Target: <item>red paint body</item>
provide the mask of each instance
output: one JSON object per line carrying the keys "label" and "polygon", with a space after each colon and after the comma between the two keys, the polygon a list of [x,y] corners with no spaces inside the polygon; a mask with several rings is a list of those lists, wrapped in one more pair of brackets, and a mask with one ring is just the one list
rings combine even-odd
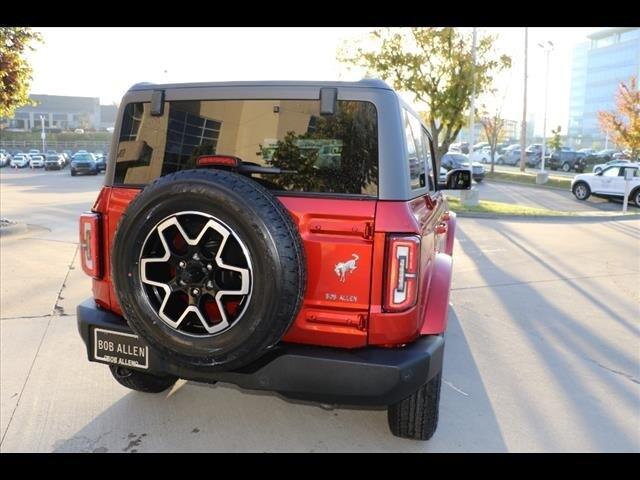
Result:
{"label": "red paint body", "polygon": [[[446,200],[440,192],[430,197],[419,197],[408,202],[283,196],[278,197],[297,223],[304,244],[307,260],[307,287],[303,305],[297,317],[282,340],[289,342],[347,348],[375,345],[394,346],[410,342],[420,335],[441,333],[445,330],[452,266],[451,259],[456,220],[455,214],[447,212]],[[418,293],[416,305],[403,312],[391,313],[383,311],[383,295],[387,261],[386,240],[389,233],[421,235]],[[139,193],[139,189],[104,187],[92,210],[102,214],[102,244],[103,278],[93,280],[93,292],[96,301],[101,307],[122,314],[110,279],[111,247],[120,217],[132,199]],[[336,264],[354,259],[357,255],[357,269],[345,273],[344,282],[335,270]]]}

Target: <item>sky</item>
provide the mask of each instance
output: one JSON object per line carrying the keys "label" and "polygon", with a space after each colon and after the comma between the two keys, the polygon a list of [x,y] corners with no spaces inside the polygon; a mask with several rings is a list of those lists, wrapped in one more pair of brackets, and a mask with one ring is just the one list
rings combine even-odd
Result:
{"label": "sky", "polygon": [[[292,28],[219,28],[60,28],[36,28],[44,36],[44,42],[28,55],[34,70],[31,93],[42,94],[100,97],[102,104],[118,103],[128,88],[138,82],[179,82],[257,80],[359,80],[365,72],[357,69],[350,69],[336,60],[336,52],[347,40],[365,38],[372,28]],[[549,40],[556,46],[549,59],[549,84],[547,118],[547,132],[560,124],[565,132],[567,127],[570,84],[571,52],[574,45],[585,40],[585,36],[602,28],[529,28],[529,55],[528,116],[534,116],[537,134],[541,133],[544,113],[545,55],[537,43]],[[519,121],[522,115],[524,74],[524,28],[478,28],[479,33],[497,34],[496,52],[510,54],[513,64],[510,71],[496,79],[496,85],[504,95],[503,117]],[[412,94],[402,94],[407,100],[412,101]]]}

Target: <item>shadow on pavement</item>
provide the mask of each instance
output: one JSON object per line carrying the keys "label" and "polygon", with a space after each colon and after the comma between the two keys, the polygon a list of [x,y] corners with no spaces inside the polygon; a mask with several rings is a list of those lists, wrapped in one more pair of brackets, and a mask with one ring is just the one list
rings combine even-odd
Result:
{"label": "shadow on pavement", "polygon": [[55,452],[222,451],[380,451],[507,451],[484,385],[455,312],[450,307],[440,412],[439,428],[430,442],[397,439],[389,433],[385,409],[329,408],[317,404],[287,400],[273,393],[249,391],[227,384],[205,385],[180,381],[171,392],[156,395],[128,392],[70,438],[59,441],[53,447]]}
{"label": "shadow on pavement", "polygon": [[[580,425],[573,427],[598,451],[626,451],[638,442],[624,431],[611,411],[594,395],[594,383],[584,381],[584,370],[597,378],[599,387],[603,387],[620,402],[633,411],[637,409],[637,392],[633,384],[614,375],[592,358],[594,351],[613,362],[622,358],[627,365],[634,365],[634,360],[606,338],[606,332],[596,333],[591,329],[563,311],[556,305],[567,301],[566,297],[544,295],[522,277],[527,274],[519,270],[519,276],[513,275],[513,270],[502,267],[492,260],[465,232],[464,224],[460,224],[456,233],[462,249],[477,265],[477,270],[487,284],[486,288],[502,305],[496,308],[507,310],[505,329],[517,330],[515,336],[523,345],[501,343],[489,333],[485,335],[487,342],[496,342],[492,352],[493,362],[505,369],[516,369],[509,361],[509,355],[519,355],[516,363],[531,355],[530,362],[544,367],[543,376],[528,378],[517,371],[511,372],[508,377],[516,380],[508,388],[513,402],[527,421],[518,428],[530,430],[526,434],[538,437],[546,450],[555,451],[568,448],[558,441],[558,429],[572,421]],[[601,309],[632,332],[637,328],[567,277],[572,273],[552,266],[541,257],[532,252],[531,243],[527,243],[507,224],[502,223],[494,231],[524,254],[530,257],[556,276],[561,277],[558,281],[574,290],[584,303],[576,306],[576,317],[580,318],[579,311],[593,307]],[[558,396],[565,409],[549,416],[549,405],[544,406],[544,399]],[[496,278],[496,274],[502,279],[510,279],[499,286],[491,286],[491,278]],[[585,439],[579,438],[580,445]],[[491,351],[491,344],[486,348]],[[484,312],[485,317],[491,313]]]}

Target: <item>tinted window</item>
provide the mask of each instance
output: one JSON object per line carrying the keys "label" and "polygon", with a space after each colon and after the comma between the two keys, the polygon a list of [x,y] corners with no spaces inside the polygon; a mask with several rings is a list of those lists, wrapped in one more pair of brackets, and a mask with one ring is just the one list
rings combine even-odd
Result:
{"label": "tinted window", "polygon": [[424,140],[421,125],[419,120],[411,114],[405,110],[405,136],[407,145],[410,176],[410,183],[412,190],[426,186],[426,180],[425,171],[428,155],[427,151],[428,147]]}
{"label": "tinted window", "polygon": [[433,147],[431,138],[427,132],[423,127],[421,130],[422,140],[424,145],[426,149],[426,165],[427,175],[429,190],[435,190],[435,182],[433,172],[432,159],[431,152]]}
{"label": "tinted window", "polygon": [[253,178],[270,189],[297,192],[339,193],[377,195],[378,157],[377,115],[374,105],[368,102],[339,101],[336,115],[320,116],[319,100],[220,100],[216,101],[178,101],[166,103],[163,117],[150,117],[148,103],[129,104],[125,109],[116,159],[115,184],[147,184],[159,176],[196,167],[198,157],[204,155],[229,155],[260,166],[280,168],[284,173],[253,174]]}

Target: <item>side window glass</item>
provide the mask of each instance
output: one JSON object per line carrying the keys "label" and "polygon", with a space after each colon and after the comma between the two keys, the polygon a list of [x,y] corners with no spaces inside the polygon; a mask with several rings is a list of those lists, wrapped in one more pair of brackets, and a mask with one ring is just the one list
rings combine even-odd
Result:
{"label": "side window glass", "polygon": [[426,186],[425,173],[424,158],[421,158],[420,145],[416,136],[415,133],[420,134],[419,130],[416,132],[412,129],[410,118],[412,116],[405,111],[405,134],[408,152],[408,160],[410,175],[410,185],[412,189],[416,189]]}
{"label": "side window glass", "polygon": [[433,170],[433,164],[431,152],[436,149],[435,148],[432,143],[432,141],[426,129],[421,128],[421,132],[422,142],[424,146],[425,151],[426,165],[426,176],[428,180],[429,190],[431,191],[435,190],[435,176]]}
{"label": "side window glass", "polygon": [[603,173],[603,176],[610,177],[614,177],[619,175],[620,171],[620,167],[612,167],[608,169]]}

